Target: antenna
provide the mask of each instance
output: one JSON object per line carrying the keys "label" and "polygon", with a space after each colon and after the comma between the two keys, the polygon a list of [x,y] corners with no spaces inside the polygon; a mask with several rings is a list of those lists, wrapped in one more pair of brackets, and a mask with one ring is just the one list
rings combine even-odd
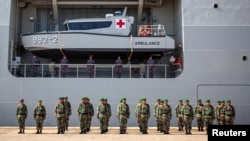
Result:
{"label": "antenna", "polygon": [[127,7],[125,7],[122,14],[122,17],[126,17]]}

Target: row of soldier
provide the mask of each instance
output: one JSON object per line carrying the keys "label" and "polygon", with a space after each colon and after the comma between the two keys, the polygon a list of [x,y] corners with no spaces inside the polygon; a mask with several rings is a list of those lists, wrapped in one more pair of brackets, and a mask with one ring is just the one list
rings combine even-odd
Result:
{"label": "row of soldier", "polygon": [[[192,120],[197,119],[198,131],[204,131],[203,129],[204,123],[207,129],[208,125],[213,125],[213,120],[217,120],[218,124],[222,125],[227,124],[225,125],[233,124],[235,117],[235,112],[234,108],[231,104],[231,100],[228,100],[226,106],[224,101],[219,101],[215,108],[210,104],[210,100],[206,100],[206,104],[204,106],[199,98],[194,108],[189,104],[189,100],[187,98],[184,105],[182,100],[179,100],[179,102],[175,108],[175,112],[178,123],[179,131],[183,131],[184,126],[185,128],[186,134],[191,134],[192,124]],[[157,130],[165,134],[169,134],[170,124],[172,117],[172,108],[168,103],[168,99],[158,99],[154,107],[154,115],[156,119],[157,126]],[[68,130],[68,126],[69,116],[72,114],[71,109],[71,105],[67,98],[68,97],[60,97],[58,102],[55,107],[55,116],[57,120],[58,131],[57,134],[64,134],[64,132]],[[80,134],[87,134],[90,130],[92,118],[94,114],[94,110],[93,106],[89,101],[89,97],[83,97],[81,102],[78,107],[77,111],[80,124]],[[150,117],[150,105],[146,102],[146,98],[141,98],[135,109],[135,115],[137,119],[140,131],[143,134],[148,134],[148,121]],[[97,117],[100,122],[100,126],[101,134],[108,132],[109,122],[111,115],[111,107],[106,98],[102,98],[97,108]],[[119,121],[120,125],[120,134],[125,134],[127,129],[127,122],[130,117],[130,110],[129,106],[126,102],[126,98],[122,98],[117,106],[117,111],[116,116]],[[42,101],[40,99],[37,106],[35,107],[33,116],[36,121],[37,127],[37,134],[42,134],[43,122],[46,118],[46,108],[42,105]],[[25,120],[28,114],[27,107],[24,103],[23,98],[17,108],[16,115],[18,120],[20,132],[18,133],[24,133],[25,127]]]}

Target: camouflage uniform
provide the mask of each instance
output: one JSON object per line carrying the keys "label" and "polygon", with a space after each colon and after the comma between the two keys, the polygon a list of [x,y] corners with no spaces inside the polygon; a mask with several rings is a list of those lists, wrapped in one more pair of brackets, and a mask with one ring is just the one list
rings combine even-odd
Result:
{"label": "camouflage uniform", "polygon": [[122,67],[122,60],[120,59],[120,55],[117,60],[115,62],[115,69],[117,77],[120,78],[121,77],[122,69],[123,65]]}
{"label": "camouflage uniform", "polygon": [[95,62],[92,58],[92,56],[90,56],[90,58],[87,62],[87,70],[89,74],[89,78],[93,78],[94,76],[94,74]]}
{"label": "camouflage uniform", "polygon": [[68,69],[68,60],[65,55],[62,60],[61,58],[61,77],[66,77],[66,73]]}
{"label": "camouflage uniform", "polygon": [[142,101],[142,103],[139,108],[139,114],[138,112],[139,116],[139,120],[141,127],[143,135],[144,134],[148,134],[147,130],[148,128],[148,121],[150,117],[150,108],[149,104],[146,103],[146,98],[143,98]]}
{"label": "camouflage uniform", "polygon": [[135,115],[137,119],[138,124],[140,132],[142,132],[142,130],[140,122],[140,117],[139,113],[141,105],[141,100],[139,100],[139,102],[136,106],[135,111]]}
{"label": "camouflage uniform", "polygon": [[94,108],[92,104],[92,103],[89,102],[89,98],[87,96],[86,101],[87,99],[88,109],[89,107],[88,112],[87,125],[87,130],[85,131],[89,132],[90,130],[92,118],[94,115]]}
{"label": "camouflage uniform", "polygon": [[32,66],[31,64],[32,73],[32,77],[36,77],[37,75],[38,68],[40,63],[40,61],[34,54],[33,57],[31,61]]}
{"label": "camouflage uniform", "polygon": [[106,98],[102,98],[101,101],[102,103],[98,106],[97,111],[97,118],[99,119],[100,123],[101,134],[103,134],[107,132],[108,130],[109,123],[109,119],[111,116],[111,109],[110,105],[106,102],[107,99]]}
{"label": "camouflage uniform", "polygon": [[24,103],[24,100],[22,99],[21,98],[20,103],[17,108],[16,113],[16,117],[18,121],[19,127],[19,132],[18,132],[19,134],[22,133],[24,134],[25,126],[25,121],[28,115],[28,112],[27,107]]}
{"label": "camouflage uniform", "polygon": [[234,106],[231,105],[231,100],[228,100],[226,106],[224,106],[225,118],[225,125],[233,125],[234,124],[235,116],[235,111]]}
{"label": "camouflage uniform", "polygon": [[162,121],[164,134],[169,134],[170,122],[170,121],[172,118],[172,110],[170,105],[168,105],[168,101],[169,100],[165,99],[162,101],[164,102],[161,109],[162,111]]}
{"label": "camouflage uniform", "polygon": [[225,113],[224,109],[225,105],[225,101],[223,100],[222,99],[221,104],[218,109],[216,115],[218,116],[215,118],[218,118],[219,122],[218,124],[221,125],[225,125]]}
{"label": "camouflage uniform", "polygon": [[208,125],[213,125],[213,120],[215,119],[214,112],[214,108],[211,104],[210,106],[210,100],[206,100],[206,104],[203,109],[202,113],[202,117],[203,116],[206,128],[206,131],[208,131]]}
{"label": "camouflage uniform", "polygon": [[186,134],[191,134],[192,124],[192,120],[194,119],[194,115],[193,108],[190,104],[189,106],[189,101],[188,99],[184,101],[186,102],[184,106],[182,107],[181,112],[183,116],[185,128]]}
{"label": "camouflage uniform", "polygon": [[61,100],[55,105],[55,109],[54,113],[56,118],[57,118],[57,122],[58,130],[57,134],[64,134],[65,130],[65,116],[69,115],[68,114],[67,108],[65,108],[64,101],[63,102],[64,98],[65,97],[60,97],[59,99]]}
{"label": "camouflage uniform", "polygon": [[64,100],[64,105],[66,109],[66,111],[68,111],[66,116],[65,114],[65,130],[68,131],[68,129],[69,117],[72,113],[71,104],[68,100],[68,97],[65,97]]}
{"label": "camouflage uniform", "polygon": [[78,110],[78,117],[80,121],[80,130],[81,130],[80,134],[84,134],[82,133],[86,134],[87,132],[87,121],[89,110],[88,112],[89,108],[89,104],[87,104],[86,99],[86,97],[84,97],[80,100],[82,100],[81,104],[79,104],[78,108],[77,112]]}
{"label": "camouflage uniform", "polygon": [[148,67],[147,71],[148,69],[149,78],[153,78],[154,74],[154,59],[153,61],[151,56],[147,62],[147,69]]}
{"label": "camouflage uniform", "polygon": [[202,112],[204,105],[203,106],[202,102],[200,98],[197,102],[197,105],[195,107],[195,115],[197,123],[198,129],[198,131],[204,131],[204,128],[203,130],[204,126],[204,120],[202,116]]}
{"label": "camouflage uniform", "polygon": [[157,99],[157,102],[154,106],[154,115],[156,120],[157,126],[157,131],[160,131],[161,121],[160,123],[159,109],[161,101],[161,99]]}
{"label": "camouflage uniform", "polygon": [[221,106],[221,101],[217,101],[217,104],[214,108],[214,115],[218,125],[219,125],[219,121],[220,122],[218,113],[219,109]]}
{"label": "camouflage uniform", "polygon": [[178,123],[179,130],[178,128],[179,131],[183,131],[184,124],[183,119],[183,117],[181,113],[181,110],[183,106],[182,100],[179,100],[179,104],[175,107],[175,112]]}
{"label": "camouflage uniform", "polygon": [[40,99],[38,102],[38,105],[35,107],[33,116],[34,116],[35,121],[36,119],[37,130],[36,134],[40,134],[38,133],[42,134],[43,124],[44,121],[46,117],[46,108],[42,105],[42,101]]}
{"label": "camouflage uniform", "polygon": [[120,125],[120,134],[124,134],[126,133],[127,125],[127,120],[129,119],[130,115],[130,111],[129,106],[126,102],[126,98],[122,98],[121,101],[122,102],[118,104],[117,109],[117,115],[116,115],[119,121]]}

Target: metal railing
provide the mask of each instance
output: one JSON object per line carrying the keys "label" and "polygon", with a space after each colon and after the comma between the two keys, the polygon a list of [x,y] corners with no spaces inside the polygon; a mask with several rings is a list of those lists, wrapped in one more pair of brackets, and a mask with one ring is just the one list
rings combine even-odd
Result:
{"label": "metal railing", "polygon": [[[16,66],[12,65],[9,65],[10,72],[15,76],[18,77],[30,77],[49,78],[53,77],[54,78],[87,78],[91,77],[92,78],[89,73],[93,73],[93,78],[118,78],[117,72],[114,64],[95,64],[92,71],[88,71],[88,64],[68,64],[66,68],[60,64],[41,64],[37,65],[31,64],[24,64]],[[121,74],[121,78],[150,78],[150,74],[152,71],[149,71],[149,67],[151,67],[144,64],[124,64],[122,65]],[[181,72],[182,71],[174,66],[162,64],[157,64],[153,66],[153,78],[174,78],[178,76]]]}

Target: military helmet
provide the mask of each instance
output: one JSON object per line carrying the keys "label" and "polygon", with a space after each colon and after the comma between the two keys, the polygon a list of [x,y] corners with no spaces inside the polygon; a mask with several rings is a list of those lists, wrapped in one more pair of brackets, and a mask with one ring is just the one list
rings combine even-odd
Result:
{"label": "military helmet", "polygon": [[225,100],[221,100],[221,103],[225,103]]}
{"label": "military helmet", "polygon": [[197,102],[202,102],[202,100],[200,99],[198,99]]}
{"label": "military helmet", "polygon": [[21,99],[20,102],[24,102],[24,99]]}
{"label": "military helmet", "polygon": [[86,98],[87,97],[82,97],[81,100],[85,100]]}
{"label": "military helmet", "polygon": [[101,98],[100,101],[104,101],[104,98]]}
{"label": "military helmet", "polygon": [[231,100],[227,100],[227,103],[231,103]]}
{"label": "military helmet", "polygon": [[210,99],[207,99],[206,102],[210,102]]}
{"label": "military helmet", "polygon": [[65,98],[63,97],[59,97],[60,100]]}
{"label": "military helmet", "polygon": [[162,100],[159,98],[156,100],[160,102]]}
{"label": "military helmet", "polygon": [[219,101],[218,99],[217,103],[221,103],[220,99]]}
{"label": "military helmet", "polygon": [[179,102],[183,102],[183,100],[181,99],[179,99]]}
{"label": "military helmet", "polygon": [[186,99],[185,102],[189,102],[189,99]]}
{"label": "military helmet", "polygon": [[38,102],[42,102],[42,100],[38,100]]}

